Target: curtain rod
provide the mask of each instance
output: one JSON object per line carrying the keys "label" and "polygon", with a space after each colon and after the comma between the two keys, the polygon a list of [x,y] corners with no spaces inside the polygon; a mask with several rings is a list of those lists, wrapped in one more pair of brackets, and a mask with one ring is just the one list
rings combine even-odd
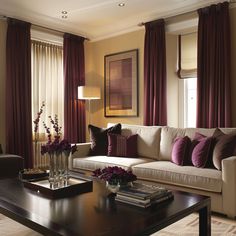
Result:
{"label": "curtain rod", "polygon": [[[40,25],[32,23],[31,24],[31,25],[44,29],[60,33],[65,34],[63,33],[67,33],[56,29],[54,29]],[[4,15],[0,15],[0,18],[5,19],[11,18]],[[86,37],[79,35],[78,36],[82,37],[86,40],[90,41],[90,39]]]}
{"label": "curtain rod", "polygon": [[[189,14],[195,13],[196,11],[197,10],[192,10],[192,11],[181,13],[171,16],[167,17],[163,17],[164,20],[169,20],[175,17],[184,15]],[[146,22],[141,22],[137,25],[139,26],[140,26],[140,27],[145,25],[147,22],[145,23]]]}
{"label": "curtain rod", "polygon": [[[169,20],[175,17],[182,16],[182,15],[191,14],[197,12],[197,10],[192,10],[192,11],[180,13],[172,16],[167,17],[163,17],[163,19],[168,21]],[[227,1],[229,4],[233,4],[236,3],[236,0],[231,0]],[[141,22],[137,25],[141,27],[145,25],[145,22]]]}

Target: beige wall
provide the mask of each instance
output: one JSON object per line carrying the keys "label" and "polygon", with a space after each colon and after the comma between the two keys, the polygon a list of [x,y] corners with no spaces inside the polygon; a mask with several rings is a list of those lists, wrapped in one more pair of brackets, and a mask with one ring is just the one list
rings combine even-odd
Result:
{"label": "beige wall", "polygon": [[[140,30],[135,32],[112,38],[96,42],[91,42],[86,43],[85,47],[86,63],[86,74],[85,72],[86,80],[86,84],[92,84],[101,86],[102,95],[102,99],[98,101],[91,101],[91,115],[90,121],[95,125],[102,126],[106,126],[108,122],[119,122],[126,123],[143,124],[143,65],[143,56],[144,34],[144,30]],[[139,49],[139,111],[140,115],[138,117],[126,118],[105,118],[104,115],[104,60],[104,56],[110,54],[130,50],[135,49]]]}
{"label": "beige wall", "polygon": [[[119,36],[96,42],[86,42],[85,46],[86,64],[86,83],[92,85],[100,86],[102,90],[102,99],[99,101],[93,101],[91,107],[91,112],[90,121],[95,125],[105,127],[108,122],[116,123],[119,122],[133,124],[143,124],[143,120],[144,116],[143,111],[143,99],[144,81],[143,77],[144,39],[145,30],[142,29],[137,31]],[[138,65],[139,69],[139,117],[121,118],[104,118],[104,113],[104,56],[110,54],[135,49],[139,49],[139,61]],[[178,117],[177,113],[178,103],[178,80],[175,73],[176,69],[177,45],[177,36],[167,34],[166,37],[167,59],[168,64],[167,69],[167,73],[168,81],[167,79],[168,95],[168,125],[174,126],[178,126]]]}
{"label": "beige wall", "polygon": [[6,60],[5,62],[6,38],[6,32],[7,26],[6,21],[0,20],[0,143],[1,143],[4,150],[5,150],[5,79],[6,77],[5,67]]}

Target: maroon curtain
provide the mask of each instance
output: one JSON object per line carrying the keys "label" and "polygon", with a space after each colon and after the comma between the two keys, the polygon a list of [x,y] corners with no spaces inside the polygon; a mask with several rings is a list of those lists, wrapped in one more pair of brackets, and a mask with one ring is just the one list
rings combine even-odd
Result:
{"label": "maroon curtain", "polygon": [[197,75],[198,79],[197,86],[197,127],[203,127],[207,128],[218,127],[231,127],[231,108],[230,85],[230,40],[229,9],[229,3],[227,2],[222,3],[198,10],[199,17],[198,32],[198,71]]}
{"label": "maroon curtain", "polygon": [[85,106],[85,102],[78,99],[78,86],[82,86],[85,85],[85,76],[84,53],[84,39],[85,38],[69,34],[64,35],[63,55],[64,61],[64,77],[65,83],[64,90],[65,88],[64,119],[64,136],[68,141],[72,143],[85,142],[86,138],[86,133]]}
{"label": "maroon curtain", "polygon": [[19,155],[24,158],[24,163],[26,168],[31,168],[33,164],[32,155],[32,129],[31,106],[31,47],[30,30],[31,24],[29,23],[13,19],[8,19],[7,37],[6,46],[6,152]]}
{"label": "maroon curtain", "polygon": [[165,30],[165,23],[163,19],[155,21],[146,23],[145,26],[146,31],[145,34],[144,57],[144,125],[167,125],[167,110],[166,87],[166,53]]}

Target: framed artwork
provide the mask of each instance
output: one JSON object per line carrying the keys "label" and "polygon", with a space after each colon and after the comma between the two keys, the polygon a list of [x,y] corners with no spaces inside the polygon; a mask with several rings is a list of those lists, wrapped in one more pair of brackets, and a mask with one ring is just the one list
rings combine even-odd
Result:
{"label": "framed artwork", "polygon": [[114,54],[106,55],[104,59],[105,69],[104,75],[105,79],[105,94],[104,105],[105,117],[115,117],[138,116],[138,49],[122,52]]}

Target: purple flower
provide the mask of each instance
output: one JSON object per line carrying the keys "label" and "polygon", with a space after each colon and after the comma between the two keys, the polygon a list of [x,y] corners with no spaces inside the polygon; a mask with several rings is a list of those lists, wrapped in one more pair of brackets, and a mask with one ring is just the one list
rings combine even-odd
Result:
{"label": "purple flower", "polygon": [[64,139],[60,142],[59,138],[55,138],[53,142],[50,141],[46,144],[41,147],[41,154],[43,155],[47,153],[51,154],[54,153],[59,154],[63,152],[64,152],[66,156],[69,156],[72,151],[72,155],[77,149],[77,146],[75,145],[72,146],[68,141]]}
{"label": "purple flower", "polygon": [[93,176],[97,177],[110,183],[117,184],[123,184],[134,181],[137,179],[136,175],[133,174],[132,171],[127,171],[124,169],[120,167],[116,166],[112,167],[106,167],[103,169],[97,169],[94,171],[93,172]]}

